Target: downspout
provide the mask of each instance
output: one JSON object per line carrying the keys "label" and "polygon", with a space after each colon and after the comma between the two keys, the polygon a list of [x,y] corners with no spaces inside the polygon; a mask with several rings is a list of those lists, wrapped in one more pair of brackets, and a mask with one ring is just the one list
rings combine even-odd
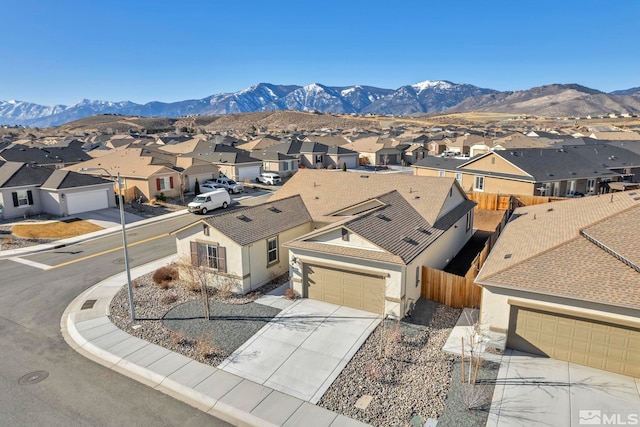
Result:
{"label": "downspout", "polygon": [[248,255],[249,273],[249,279],[250,291],[254,290],[253,289],[252,284],[252,279],[251,262],[250,257],[252,244],[249,244],[247,247]]}

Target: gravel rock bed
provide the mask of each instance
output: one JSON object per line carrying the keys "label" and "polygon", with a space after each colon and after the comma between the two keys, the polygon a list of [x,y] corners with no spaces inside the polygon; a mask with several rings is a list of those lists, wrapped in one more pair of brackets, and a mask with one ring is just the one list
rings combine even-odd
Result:
{"label": "gravel rock bed", "polygon": [[[132,324],[129,318],[129,306],[127,289],[124,285],[112,300],[109,309],[109,318],[115,325],[129,334],[184,355],[200,362],[216,366],[226,359],[233,351],[233,337],[225,338],[225,332],[220,333],[213,329],[213,322],[203,320],[203,305],[200,293],[191,291],[187,287],[180,284],[179,280],[172,282],[166,290],[153,283],[152,272],[132,280],[136,321]],[[226,306],[228,310],[248,311],[241,309],[242,305],[260,306],[249,311],[261,317],[274,316],[273,309],[261,311],[261,307],[270,308],[259,304],[250,304],[261,295],[274,289],[282,284],[282,280],[278,280],[264,286],[251,294],[243,295],[233,295],[225,299],[213,289],[210,296],[210,313],[212,317],[216,315],[216,308],[221,310],[220,306]],[[163,319],[168,312],[192,318],[184,321],[191,324],[183,329],[172,330],[163,324]],[[247,324],[247,332],[242,332],[237,328],[240,323],[234,323],[237,327],[233,334],[246,335],[256,326]],[[184,303],[188,304],[186,308],[180,308]]]}
{"label": "gravel rock bed", "polygon": [[[500,363],[481,361],[478,371],[476,384],[471,385],[462,383],[461,359],[457,356],[453,366],[451,384],[446,402],[446,409],[438,421],[438,427],[456,427],[460,426],[479,427],[486,425]],[[468,374],[468,362],[465,362],[466,368]]]}
{"label": "gravel rock bed", "polygon": [[0,225],[0,250],[10,250],[23,248],[42,244],[49,243],[56,241],[58,239],[39,239],[23,238],[15,236],[11,234],[11,226],[4,226]]}
{"label": "gravel rock bed", "polygon": [[[445,403],[451,380],[455,357],[440,351],[461,314],[461,310],[420,299],[411,319],[400,321],[387,320],[379,325],[323,396],[317,405],[375,426],[408,426],[412,418],[417,415],[423,418],[439,418],[445,410]],[[357,409],[356,402],[362,397],[367,395],[374,397],[365,409]],[[379,357],[381,346],[385,355]],[[385,337],[381,345],[381,334]]]}

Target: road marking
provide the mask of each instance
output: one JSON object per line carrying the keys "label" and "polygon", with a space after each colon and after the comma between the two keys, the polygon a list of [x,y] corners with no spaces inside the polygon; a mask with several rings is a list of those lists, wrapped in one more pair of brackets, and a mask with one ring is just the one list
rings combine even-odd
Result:
{"label": "road marking", "polygon": [[51,266],[44,264],[29,260],[20,258],[18,257],[11,257],[13,258],[9,258],[9,260],[23,264],[43,270],[48,270]]}
{"label": "road marking", "polygon": [[[75,263],[79,262],[113,252],[120,250],[123,250],[123,245],[115,248],[91,255],[72,260],[52,266],[47,266],[46,270],[49,270],[69,265]],[[129,247],[135,246],[141,244],[161,238],[170,235],[167,233],[159,235],[149,238],[133,243],[126,245]]]}

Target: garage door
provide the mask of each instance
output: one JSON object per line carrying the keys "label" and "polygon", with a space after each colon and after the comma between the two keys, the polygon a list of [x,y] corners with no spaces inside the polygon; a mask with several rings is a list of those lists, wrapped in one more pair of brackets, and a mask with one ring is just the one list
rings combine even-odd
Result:
{"label": "garage door", "polygon": [[66,194],[67,204],[67,210],[69,215],[90,211],[107,208],[109,207],[109,192],[104,189],[98,190],[77,193]]}
{"label": "garage door", "polygon": [[314,265],[305,265],[305,281],[308,298],[368,311],[377,313],[381,313],[384,307],[384,301],[385,279],[379,275],[355,272]]}
{"label": "garage door", "polygon": [[640,377],[640,330],[623,326],[583,318],[520,307],[512,306],[507,347],[537,354],[542,354],[554,358],[635,377]]}

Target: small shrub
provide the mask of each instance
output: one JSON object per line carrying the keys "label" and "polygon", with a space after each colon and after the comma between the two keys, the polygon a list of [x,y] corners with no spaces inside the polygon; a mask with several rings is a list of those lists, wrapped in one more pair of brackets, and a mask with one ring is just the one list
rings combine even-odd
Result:
{"label": "small shrub", "polygon": [[382,372],[380,366],[379,366],[374,362],[370,362],[366,365],[365,370],[365,376],[369,379],[374,381],[379,380],[382,376]]}
{"label": "small shrub", "polygon": [[285,298],[286,298],[290,300],[296,300],[298,297],[298,295],[296,291],[292,288],[287,288],[285,291]]}
{"label": "small shrub", "polygon": [[211,332],[201,335],[200,338],[196,342],[195,347],[196,353],[203,359],[213,356],[218,355],[218,350],[215,344],[215,339],[212,333]]}
{"label": "small shrub", "polygon": [[388,332],[388,339],[390,343],[400,343],[403,341],[404,337],[400,321],[398,319],[394,325],[392,329]]}
{"label": "small shrub", "polygon": [[160,193],[156,195],[156,201],[159,202],[166,202],[167,199],[164,193],[162,192],[160,192]]}
{"label": "small shrub", "polygon": [[178,296],[174,294],[169,294],[171,295],[166,295],[161,299],[161,303],[165,305],[169,305],[175,303],[177,300],[178,302]]}
{"label": "small shrub", "polygon": [[229,278],[223,277],[218,279],[216,287],[217,291],[219,297],[223,299],[227,299],[231,297],[235,288],[235,281]]}
{"label": "small shrub", "polygon": [[133,289],[134,288],[138,288],[144,286],[144,281],[139,279],[134,279],[132,282]]}
{"label": "small shrub", "polygon": [[183,345],[185,342],[185,338],[183,334],[181,332],[177,331],[171,331],[170,336],[170,340],[173,345]]}
{"label": "small shrub", "polygon": [[159,283],[157,283],[157,286],[161,289],[165,290],[170,288],[171,286],[170,282],[166,281],[162,281]]}
{"label": "small shrub", "polygon": [[156,270],[153,275],[152,279],[154,283],[159,284],[163,282],[170,282],[178,279],[179,275],[178,269],[174,267],[170,266],[165,266]]}

